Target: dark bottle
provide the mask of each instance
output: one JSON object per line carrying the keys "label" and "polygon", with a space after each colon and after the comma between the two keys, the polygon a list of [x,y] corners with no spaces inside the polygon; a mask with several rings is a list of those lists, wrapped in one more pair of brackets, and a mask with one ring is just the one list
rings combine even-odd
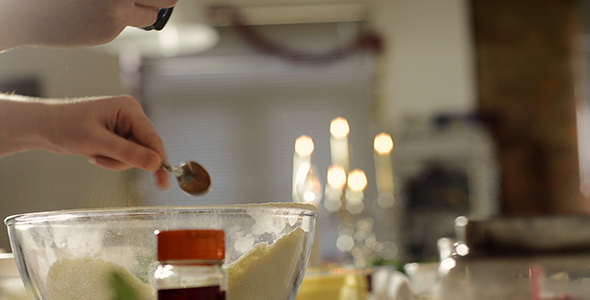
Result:
{"label": "dark bottle", "polygon": [[222,266],[225,256],[224,232],[220,230],[175,230],[158,232],[158,259],[159,263],[155,275],[158,294],[158,300],[226,300],[227,278]]}

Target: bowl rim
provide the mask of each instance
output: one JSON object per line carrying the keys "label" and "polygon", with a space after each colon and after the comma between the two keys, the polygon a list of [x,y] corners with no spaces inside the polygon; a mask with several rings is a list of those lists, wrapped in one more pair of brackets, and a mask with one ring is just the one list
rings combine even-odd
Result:
{"label": "bowl rim", "polygon": [[5,225],[9,227],[16,225],[28,225],[47,222],[71,221],[77,219],[100,218],[111,219],[123,218],[127,216],[145,217],[154,216],[175,214],[196,215],[214,212],[218,215],[241,214],[246,213],[259,212],[272,213],[272,215],[299,216],[305,216],[315,218],[319,216],[318,208],[310,204],[300,203],[281,202],[271,203],[235,204],[227,205],[193,206],[144,206],[72,209],[25,213],[8,216],[4,221]]}

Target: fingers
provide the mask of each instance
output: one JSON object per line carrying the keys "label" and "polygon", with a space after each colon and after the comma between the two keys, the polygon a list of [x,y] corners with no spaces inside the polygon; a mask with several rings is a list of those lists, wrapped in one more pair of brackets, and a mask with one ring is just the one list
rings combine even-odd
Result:
{"label": "fingers", "polygon": [[[121,171],[126,170],[133,167],[131,165],[103,156],[95,156],[89,161],[94,165],[115,171]],[[155,177],[156,183],[160,189],[165,190],[169,189],[169,177],[168,172],[161,168],[155,172]]]}
{"label": "fingers", "polygon": [[135,167],[146,170],[155,172],[156,180],[159,187],[164,190],[169,189],[169,180],[167,172],[161,168],[162,158],[156,152],[141,145],[125,139],[113,134],[108,133],[108,135],[97,141],[101,146],[98,150],[101,155],[95,155],[93,163],[99,166],[114,170],[123,170],[131,167]]}
{"label": "fingers", "polygon": [[132,140],[156,152],[160,156],[161,160],[166,162],[167,158],[162,141],[150,120],[147,117],[141,110],[140,112],[136,113],[134,117],[130,118],[133,120],[131,125],[130,132]]}
{"label": "fingers", "polygon": [[167,171],[162,168],[155,172],[156,182],[162,190],[165,190],[169,189],[169,175]]}
{"label": "fingers", "polygon": [[[119,109],[115,125],[110,128],[117,128],[116,132],[106,131],[105,139],[111,139],[112,146],[108,148],[117,150],[119,156],[107,155],[112,159],[137,167],[147,170],[154,171],[157,183],[163,189],[167,189],[169,185],[168,175],[166,171],[161,168],[162,161],[167,161],[166,155],[162,141],[154,127],[137,101],[131,97],[125,96],[119,102],[123,104]],[[154,153],[158,160],[153,161]],[[114,164],[108,166],[117,167],[122,167]],[[108,145],[109,141],[103,144]]]}
{"label": "fingers", "polygon": [[159,168],[155,173],[156,182],[163,191],[169,188],[169,173],[160,166],[162,161],[166,162],[167,158],[162,141],[151,122],[142,111],[133,118],[134,122],[131,128],[132,140],[146,147],[155,151],[161,159]]}
{"label": "fingers", "polygon": [[[150,171],[156,171],[160,169],[162,160],[159,154],[155,151],[106,131],[97,134],[96,139],[95,155],[92,157],[97,157],[102,156],[131,166]],[[111,163],[100,160],[102,162],[109,164]]]}
{"label": "fingers", "polygon": [[89,161],[93,164],[100,167],[115,171],[121,171],[126,170],[132,167],[131,165],[103,156],[95,156]]}
{"label": "fingers", "polygon": [[[164,150],[163,142],[156,132],[156,131],[151,122],[144,115],[140,115],[142,116],[136,118],[136,124],[133,126],[132,131],[133,140],[140,144],[145,146],[155,151],[160,157],[162,161],[166,162],[167,160],[166,154]],[[167,171],[161,168],[155,172],[156,181],[161,189],[165,190],[169,188],[169,176]]]}

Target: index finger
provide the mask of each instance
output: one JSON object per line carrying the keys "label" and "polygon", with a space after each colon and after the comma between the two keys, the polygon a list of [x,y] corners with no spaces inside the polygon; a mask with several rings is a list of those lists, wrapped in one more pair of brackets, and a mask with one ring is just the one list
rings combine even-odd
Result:
{"label": "index finger", "polygon": [[[134,141],[142,145],[155,151],[161,157],[162,161],[167,162],[167,156],[165,152],[163,143],[155,128],[149,119],[143,113],[139,117],[135,118],[136,123],[132,125],[131,132]],[[156,181],[162,189],[168,189],[169,185],[169,181],[168,172],[162,168],[161,168],[155,172]]]}
{"label": "index finger", "polygon": [[163,143],[155,128],[149,119],[143,114],[141,114],[135,118],[134,117],[135,122],[131,126],[130,132],[132,137],[132,140],[142,145],[155,151],[161,157],[164,162],[167,162],[167,157],[165,152]]}

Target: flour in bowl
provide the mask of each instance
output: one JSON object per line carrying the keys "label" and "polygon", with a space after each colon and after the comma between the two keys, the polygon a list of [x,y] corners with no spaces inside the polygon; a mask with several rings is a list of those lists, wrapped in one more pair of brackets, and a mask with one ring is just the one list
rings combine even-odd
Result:
{"label": "flour in bowl", "polygon": [[305,239],[305,230],[298,228],[288,234],[280,238],[271,245],[264,243],[260,243],[236,261],[228,265],[226,268],[228,275],[229,287],[228,294],[230,300],[278,300],[287,299],[292,290],[295,277],[299,275],[299,270],[294,270],[294,268],[300,268],[298,262],[303,254]]}
{"label": "flour in bowl", "polygon": [[109,276],[115,272],[119,274],[136,292],[139,298],[143,300],[155,300],[156,296],[155,289],[150,286],[143,283],[123,267],[119,265],[99,259],[86,257],[71,259],[62,259],[55,262],[51,267],[48,274],[47,291],[47,300],[109,300],[114,299],[115,295],[113,290],[109,284]]}

